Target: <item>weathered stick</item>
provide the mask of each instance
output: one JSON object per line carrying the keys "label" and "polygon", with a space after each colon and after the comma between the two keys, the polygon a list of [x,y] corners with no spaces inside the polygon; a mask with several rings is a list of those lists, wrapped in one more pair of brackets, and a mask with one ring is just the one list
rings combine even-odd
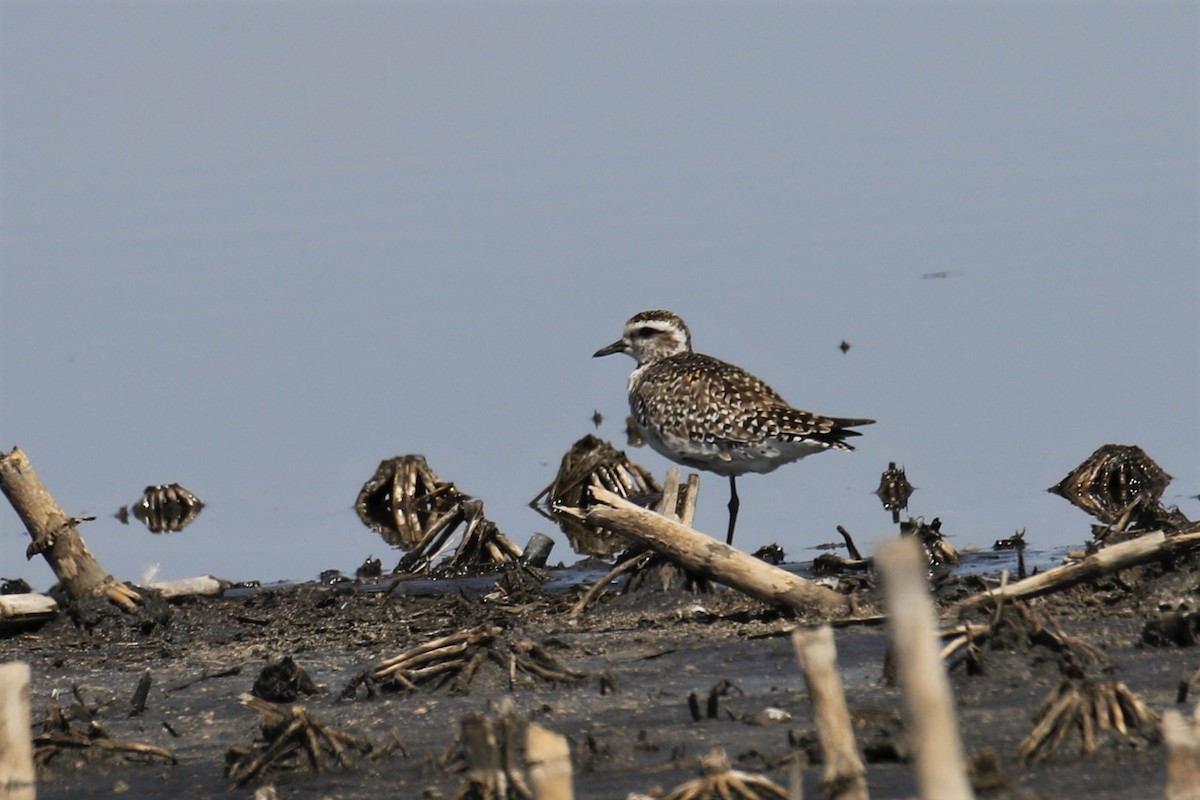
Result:
{"label": "weathered stick", "polygon": [[26,594],[0,595],[0,629],[7,627],[24,625],[37,622],[41,622],[52,618],[56,615],[59,609],[57,602],[50,596],[34,593],[24,593]]}
{"label": "weathered stick", "polygon": [[232,585],[229,581],[222,580],[211,575],[204,575],[195,577],[163,582],[150,583],[147,587],[158,591],[165,600],[181,597],[198,596],[219,596]]}
{"label": "weathered stick", "polygon": [[807,686],[823,754],[824,770],[821,780],[821,790],[833,800],[865,800],[869,797],[865,777],[865,768],[857,748],[852,724],[846,704],[843,686],[837,669],[836,650],[832,628],[826,624],[812,630],[795,630],[792,637],[798,661]]}
{"label": "weathered stick", "polygon": [[81,537],[76,527],[78,521],[65,514],[40,479],[24,453],[17,447],[10,453],[0,455],[0,487],[25,525],[32,539],[27,555],[41,553],[51,567],[67,595],[72,598],[82,598],[106,594],[113,601],[127,610],[133,610],[140,597],[136,592],[116,580],[102,569]]}
{"label": "weathered stick", "polygon": [[1163,737],[1168,750],[1166,800],[1200,800],[1200,705],[1190,720],[1176,710],[1170,709],[1164,712],[1162,722]]}
{"label": "weathered stick", "polygon": [[937,650],[935,614],[926,583],[926,558],[918,542],[911,536],[885,543],[875,560],[883,577],[889,620],[889,636],[915,739],[917,785],[921,800],[965,800],[974,796],[967,776],[948,679]]}
{"label": "weathered stick", "polygon": [[0,800],[34,800],[36,794],[29,707],[30,671],[28,664],[20,661],[0,665]]}
{"label": "weathered stick", "polygon": [[1165,557],[1176,555],[1200,547],[1200,526],[1195,526],[1168,538],[1163,532],[1151,532],[1134,539],[1104,548],[1077,563],[1058,567],[1002,587],[980,593],[962,600],[951,609],[951,613],[995,599],[1006,598],[1031,597],[1062,590],[1086,580],[1092,580],[1132,566]]}
{"label": "weathered stick", "polygon": [[641,542],[686,569],[730,586],[765,602],[776,603],[801,612],[816,610],[831,616],[845,615],[850,609],[849,599],[833,591],[775,567],[690,528],[635,505],[614,493],[594,487],[592,491],[593,498],[602,505],[594,508],[585,515],[588,524],[614,531]]}
{"label": "weathered stick", "polygon": [[573,800],[572,770],[569,745],[566,737],[529,722],[526,734],[526,758],[530,779],[536,800]]}

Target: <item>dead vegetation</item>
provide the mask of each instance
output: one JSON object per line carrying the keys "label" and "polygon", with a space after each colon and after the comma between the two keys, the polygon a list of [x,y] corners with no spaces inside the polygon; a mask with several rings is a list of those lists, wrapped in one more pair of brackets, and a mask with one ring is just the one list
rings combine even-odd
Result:
{"label": "dead vegetation", "polygon": [[428,641],[377,665],[368,676],[373,683],[413,693],[423,688],[438,689],[445,687],[453,694],[467,694],[481,668],[489,664],[499,670],[509,691],[518,688],[520,675],[533,682],[570,683],[586,677],[587,673],[562,664],[545,645],[527,638],[510,641],[499,626],[485,624]]}
{"label": "dead vegetation", "polygon": [[53,760],[66,752],[76,752],[88,757],[98,755],[112,756],[124,761],[159,761],[175,765],[179,761],[172,752],[163,748],[142,743],[117,741],[110,738],[101,724],[93,719],[75,723],[69,714],[57,703],[51,703],[47,710],[47,716],[40,725],[41,731],[33,736],[33,759],[39,770],[45,770]]}
{"label": "dead vegetation", "polygon": [[226,757],[226,776],[231,789],[262,781],[275,772],[296,769],[306,764],[315,773],[325,772],[333,766],[348,768],[354,763],[350,753],[368,754],[373,747],[365,738],[344,732],[318,722],[303,707],[279,705],[244,693],[239,699],[243,705],[258,712],[261,717],[261,737],[247,748],[230,748]]}
{"label": "dead vegetation", "polygon": [[[514,563],[523,553],[483,513],[483,502],[460,492],[453,483],[440,480],[421,455],[407,455],[384,460],[359,492],[355,507],[363,523],[383,536],[388,543],[408,550],[392,572],[411,575],[428,573],[436,566],[442,574],[482,566]],[[448,554],[459,527],[464,525],[457,547]]]}
{"label": "dead vegetation", "polygon": [[700,759],[700,776],[679,786],[662,796],[662,800],[765,800],[771,799],[786,800],[790,797],[789,791],[763,775],[732,769],[724,751],[717,750]]}

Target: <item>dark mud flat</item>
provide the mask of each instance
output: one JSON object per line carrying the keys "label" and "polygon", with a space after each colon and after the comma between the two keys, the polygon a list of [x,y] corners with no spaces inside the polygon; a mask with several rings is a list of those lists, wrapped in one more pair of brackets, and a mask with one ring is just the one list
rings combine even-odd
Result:
{"label": "dark mud flat", "polygon": [[[252,797],[254,786],[229,790],[224,773],[227,749],[249,746],[259,733],[259,715],[239,703],[267,661],[291,655],[319,687],[317,694],[296,701],[319,721],[365,737],[384,755],[354,755],[354,767],[315,774],[304,768],[271,776],[281,798],[455,797],[463,776],[450,770],[461,719],[511,693],[519,714],[570,738],[578,798],[625,798],[629,793],[667,790],[697,776],[697,759],[720,746],[737,769],[765,772],[784,786],[805,740],[814,737],[811,713],[788,633],[797,621],[730,591],[707,595],[649,592],[609,599],[574,621],[566,613],[581,590],[542,592],[534,588],[502,600],[452,592],[421,596],[349,587],[306,585],[218,599],[191,599],[171,606],[169,618],[100,613],[76,621],[66,614],[40,628],[0,637],[0,661],[23,660],[32,664],[32,715],[37,722],[53,699],[69,712],[82,701],[111,740],[149,744],[172,750],[179,764],[122,760],[94,749],[63,750],[42,770],[39,798],[90,798],[116,794],[141,798]],[[989,796],[1129,800],[1164,796],[1166,754],[1161,744],[1101,742],[1098,753],[1081,757],[1077,736],[1046,762],[1027,767],[1015,758],[1019,741],[1031,730],[1034,708],[1061,679],[1053,655],[1017,648],[984,653],[981,675],[955,668],[952,677],[966,750],[996,749],[1012,782],[1007,792]],[[1157,712],[1174,705],[1180,682],[1200,667],[1200,653],[1193,647],[1147,647],[1140,644],[1144,621],[1197,595],[1195,566],[1137,569],[1032,604],[1053,614],[1064,631],[1101,648],[1115,666],[1106,679],[1120,679]],[[358,673],[423,641],[484,622],[501,627],[506,637],[538,640],[563,663],[589,674],[575,683],[550,685],[519,674],[514,688],[502,670],[479,670],[465,695],[451,695],[446,689],[338,698]],[[886,755],[903,747],[900,693],[882,682],[886,632],[882,625],[850,625],[835,632],[850,711],[861,721],[860,744],[869,752],[868,777],[873,798],[904,798],[914,795],[911,766]],[[687,698],[695,692],[703,710],[712,687],[725,679],[733,686],[719,698],[717,718],[694,722]],[[130,717],[131,699],[145,669],[153,680],[143,714]],[[804,797],[818,797],[819,765],[803,769]],[[874,597],[867,592],[861,606],[870,611]]]}

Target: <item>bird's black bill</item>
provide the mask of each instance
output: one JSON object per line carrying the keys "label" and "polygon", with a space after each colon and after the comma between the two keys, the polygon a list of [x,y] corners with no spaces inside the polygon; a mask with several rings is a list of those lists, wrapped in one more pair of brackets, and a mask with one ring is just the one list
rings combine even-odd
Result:
{"label": "bird's black bill", "polygon": [[624,340],[619,340],[597,351],[593,354],[593,358],[605,356],[613,354],[626,352],[626,346]]}

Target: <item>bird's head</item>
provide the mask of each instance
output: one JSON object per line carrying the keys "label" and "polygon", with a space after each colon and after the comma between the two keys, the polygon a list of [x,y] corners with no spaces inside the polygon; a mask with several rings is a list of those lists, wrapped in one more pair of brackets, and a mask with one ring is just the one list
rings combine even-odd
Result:
{"label": "bird's head", "polygon": [[621,339],[597,351],[593,357],[607,356],[618,352],[630,354],[640,366],[679,354],[691,351],[691,339],[689,330],[683,320],[674,313],[664,310],[652,310],[638,313],[627,322]]}

